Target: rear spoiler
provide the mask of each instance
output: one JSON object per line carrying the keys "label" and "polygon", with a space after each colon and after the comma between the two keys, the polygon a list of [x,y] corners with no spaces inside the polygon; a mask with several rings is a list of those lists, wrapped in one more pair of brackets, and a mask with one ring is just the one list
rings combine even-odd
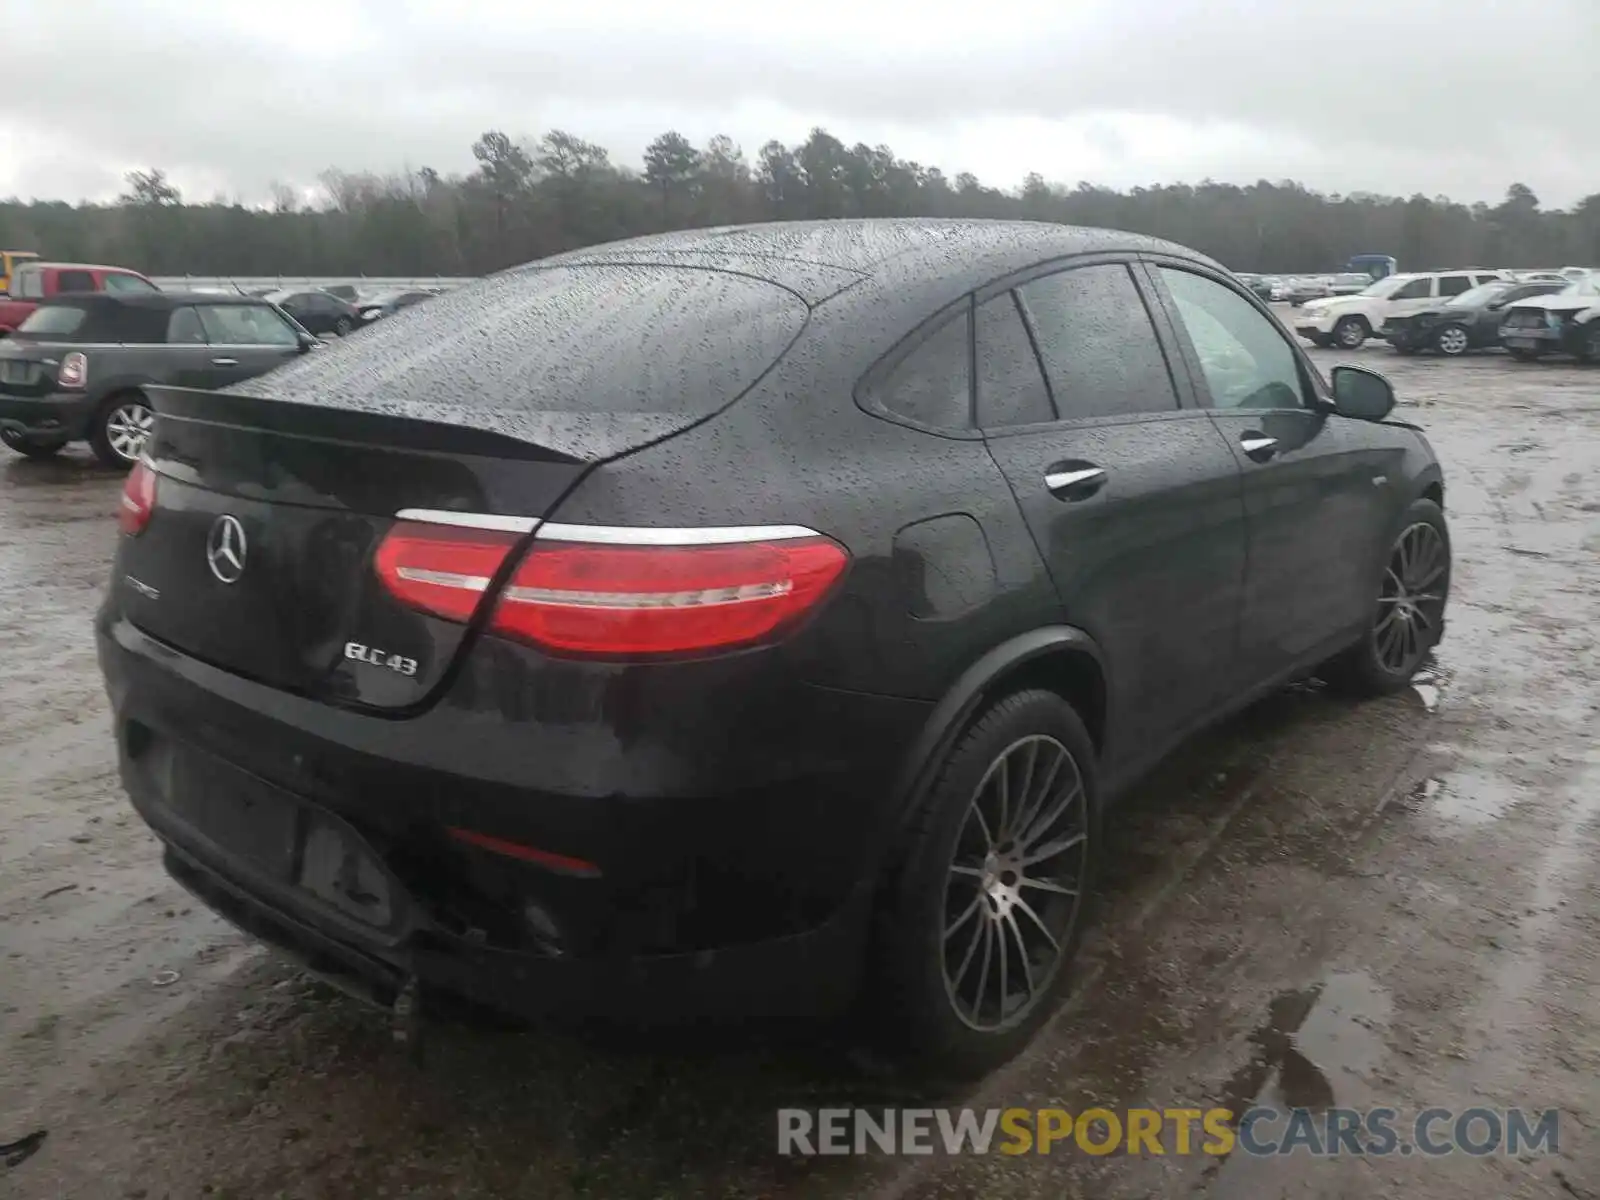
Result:
{"label": "rear spoiler", "polygon": [[487,430],[410,416],[168,386],[145,386],[156,413],[181,421],[319,441],[438,454],[467,455],[576,465],[591,460],[533,441]]}

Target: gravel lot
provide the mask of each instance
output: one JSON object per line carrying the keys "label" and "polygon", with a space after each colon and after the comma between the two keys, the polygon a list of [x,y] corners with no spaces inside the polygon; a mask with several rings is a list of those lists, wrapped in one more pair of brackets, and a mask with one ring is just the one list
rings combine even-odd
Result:
{"label": "gravel lot", "polygon": [[[1444,460],[1457,563],[1450,629],[1430,678],[1404,697],[1355,707],[1305,687],[1288,690],[1189,747],[1121,810],[1075,999],[1024,1057],[968,1095],[931,1096],[880,1071],[841,1034],[725,1036],[694,1045],[632,1044],[553,1030],[506,1032],[452,1025],[435,1031],[421,1067],[395,1050],[380,1019],[256,947],[189,899],[159,868],[155,844],[121,797],[88,623],[104,582],[119,483],[76,448],[57,462],[0,461],[0,962],[0,1143],[47,1128],[42,1149],[0,1175],[0,1193],[22,1197],[881,1196],[885,1197],[1444,1196],[1600,1198],[1600,824],[1600,368],[1514,364],[1495,354],[1457,362],[1400,358],[1378,343],[1352,355],[1316,350],[1319,362],[1356,361],[1387,371]],[[773,1109],[845,1103],[1108,1106],[1307,1101],[1351,1105],[1561,1108],[1561,1153],[1537,1158],[1250,1159],[1148,1158],[779,1159]]]}

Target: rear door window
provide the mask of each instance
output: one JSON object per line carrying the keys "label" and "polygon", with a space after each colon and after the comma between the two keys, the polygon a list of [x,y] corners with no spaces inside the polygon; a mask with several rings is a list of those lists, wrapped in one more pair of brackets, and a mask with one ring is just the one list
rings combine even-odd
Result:
{"label": "rear door window", "polygon": [[169,320],[167,335],[167,341],[172,344],[202,345],[207,343],[207,334],[194,307],[182,307],[173,311]]}
{"label": "rear door window", "polygon": [[977,311],[975,372],[977,388],[978,424],[985,429],[1053,421],[1056,416],[1035,350],[1011,291],[985,302]]}
{"label": "rear door window", "polygon": [[60,270],[57,275],[57,292],[87,292],[96,290],[94,277],[91,272],[80,270]]}
{"label": "rear door window", "polygon": [[1463,294],[1473,286],[1473,278],[1468,275],[1462,274],[1460,275],[1445,275],[1440,277],[1439,284],[1439,297],[1452,297]]}
{"label": "rear door window", "polygon": [[270,307],[263,305],[206,305],[199,308],[200,317],[211,344],[289,346],[298,344],[298,333]]}
{"label": "rear door window", "polygon": [[884,384],[875,391],[880,404],[890,413],[926,427],[943,430],[968,429],[971,425],[970,315],[964,309],[961,315],[946,322],[928,335],[893,368]]}
{"label": "rear door window", "polygon": [[1027,313],[1057,412],[1065,420],[1169,412],[1178,407],[1174,385],[1149,313],[1126,264],[1114,263],[1073,268],[1031,280],[1017,289]]}

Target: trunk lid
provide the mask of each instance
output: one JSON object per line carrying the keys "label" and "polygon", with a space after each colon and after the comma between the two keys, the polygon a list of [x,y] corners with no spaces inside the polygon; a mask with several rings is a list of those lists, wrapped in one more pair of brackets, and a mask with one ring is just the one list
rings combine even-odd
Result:
{"label": "trunk lid", "polygon": [[[401,417],[353,413],[174,389],[150,389],[159,418],[146,455],[157,474],[155,511],[142,534],[120,539],[114,586],[127,619],[150,635],[200,660],[275,687],[335,702],[398,710],[420,703],[444,677],[471,626],[413,610],[390,595],[373,566],[373,555],[402,508],[540,516],[552,506],[588,466],[582,461],[504,437]],[[361,658],[346,654],[351,642],[363,648]]]}

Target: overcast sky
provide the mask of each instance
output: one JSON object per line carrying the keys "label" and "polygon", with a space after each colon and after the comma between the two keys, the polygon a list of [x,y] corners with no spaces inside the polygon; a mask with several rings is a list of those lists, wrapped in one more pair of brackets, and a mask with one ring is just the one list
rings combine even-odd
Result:
{"label": "overcast sky", "polygon": [[674,127],[698,143],[727,132],[751,155],[771,136],[794,144],[819,124],[847,142],[887,143],[901,156],[1012,188],[1031,170],[1053,181],[1111,184],[1295,177],[1317,188],[1498,200],[1512,180],[1527,182],[1550,208],[1600,190],[1600,0],[987,0],[909,5],[879,0],[609,2],[597,0],[0,0],[0,195],[111,199],[130,168],[162,167],[190,198],[266,199],[272,181],[311,186],[324,168],[385,171],[427,165],[447,173],[471,168],[470,143],[488,127],[527,137],[557,126],[609,147],[616,162],[635,166],[653,135]]}

